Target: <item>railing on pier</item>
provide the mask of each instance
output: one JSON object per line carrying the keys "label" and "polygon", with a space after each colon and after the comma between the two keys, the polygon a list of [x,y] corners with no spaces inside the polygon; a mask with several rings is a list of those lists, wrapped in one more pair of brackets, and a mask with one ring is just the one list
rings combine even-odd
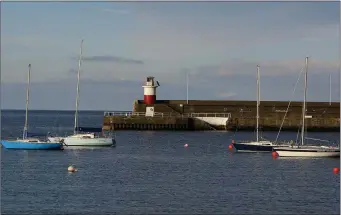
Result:
{"label": "railing on pier", "polygon": [[[154,112],[154,116],[152,117],[216,117],[231,118],[231,113],[187,113],[183,114],[175,113],[168,113]],[[135,116],[146,116],[146,113],[144,112],[120,111],[116,112],[104,112],[104,116],[128,116],[126,117]]]}
{"label": "railing on pier", "polygon": [[216,117],[231,118],[231,113],[190,113],[190,117]]}

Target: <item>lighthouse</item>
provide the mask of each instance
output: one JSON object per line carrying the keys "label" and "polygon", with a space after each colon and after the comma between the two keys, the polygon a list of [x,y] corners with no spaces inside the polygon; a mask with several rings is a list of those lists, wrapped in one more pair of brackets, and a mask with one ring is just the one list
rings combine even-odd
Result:
{"label": "lighthouse", "polygon": [[148,105],[150,105],[155,104],[156,98],[156,88],[161,85],[159,85],[159,82],[154,80],[154,79],[155,78],[150,76],[146,78],[146,81],[144,87],[143,85],[144,91],[144,103]]}

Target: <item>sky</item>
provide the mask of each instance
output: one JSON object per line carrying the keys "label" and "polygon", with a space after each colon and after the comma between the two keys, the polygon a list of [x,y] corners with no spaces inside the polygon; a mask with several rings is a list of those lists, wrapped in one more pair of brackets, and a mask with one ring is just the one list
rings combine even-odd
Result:
{"label": "sky", "polygon": [[305,64],[305,57],[309,56],[307,101],[329,101],[329,78],[331,74],[331,93],[333,101],[340,101],[340,57],[339,48],[340,2],[1,2],[1,109],[25,109],[25,103],[28,63],[32,63],[30,97],[30,109],[63,110],[73,110],[75,105],[78,58],[81,40],[84,39],[80,89],[80,110],[132,110],[134,99],[143,99],[143,85],[147,76],[154,76],[161,86],[157,88],[157,99],[186,99],[186,74],[188,73],[189,99],[204,100],[256,100],[256,77],[257,65],[260,65],[261,100],[292,100],[301,101],[303,97],[303,75],[299,80],[296,90],[293,94],[295,84]]}

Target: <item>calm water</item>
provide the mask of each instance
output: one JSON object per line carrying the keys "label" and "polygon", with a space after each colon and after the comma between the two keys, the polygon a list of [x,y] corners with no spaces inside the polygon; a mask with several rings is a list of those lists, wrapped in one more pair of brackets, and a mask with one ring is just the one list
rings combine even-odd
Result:
{"label": "calm water", "polygon": [[[122,131],[116,133],[117,148],[83,149],[56,151],[14,151],[1,149],[2,172],[1,177],[1,209],[3,214],[111,214],[115,213],[126,214],[267,214],[340,214],[340,177],[332,173],[332,168],[340,166],[339,159],[282,159],[273,160],[269,153],[233,153],[226,150],[232,139],[251,139],[254,133],[214,132],[134,132]],[[73,112],[38,112],[30,112],[29,121],[30,131],[41,133],[53,132],[64,134],[72,131],[73,123]],[[2,111],[2,137],[13,137],[21,135],[24,117],[24,111]],[[82,126],[100,126],[102,121],[102,112],[82,112],[80,122]],[[320,138],[327,137],[338,142],[340,133],[316,133],[309,136]],[[296,139],[296,133],[281,133],[282,139]],[[69,164],[75,164],[79,171],[71,174],[66,171]],[[274,139],[277,133],[263,133],[269,139]],[[182,147],[185,143],[189,144],[188,148]]]}

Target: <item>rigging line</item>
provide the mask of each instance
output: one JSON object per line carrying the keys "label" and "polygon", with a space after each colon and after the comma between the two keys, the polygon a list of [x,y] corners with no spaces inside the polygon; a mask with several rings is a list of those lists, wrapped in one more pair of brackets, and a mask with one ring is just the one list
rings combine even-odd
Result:
{"label": "rigging line", "polygon": [[[275,144],[277,142],[279,135],[284,123],[285,119],[291,103],[293,101],[291,100],[290,100],[287,107],[284,117],[282,122],[278,133],[275,140]],[[296,88],[297,86],[303,71],[303,67],[300,72],[299,76],[294,87],[294,89],[292,93],[292,97],[293,96],[296,90]]]}

